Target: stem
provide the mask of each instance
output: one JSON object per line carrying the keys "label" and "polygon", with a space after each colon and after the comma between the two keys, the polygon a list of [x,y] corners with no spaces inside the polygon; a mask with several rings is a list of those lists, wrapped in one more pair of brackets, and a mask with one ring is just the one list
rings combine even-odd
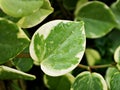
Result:
{"label": "stem", "polygon": [[26,90],[26,88],[24,80],[19,80],[20,86],[22,89],[22,90]]}
{"label": "stem", "polygon": [[17,54],[17,58],[30,58],[30,55],[27,53],[22,53],[18,55]]}
{"label": "stem", "polygon": [[89,66],[83,65],[84,64],[79,64],[78,67],[88,70],[89,70]]}
{"label": "stem", "polygon": [[0,90],[6,90],[5,86],[4,81],[0,80]]}
{"label": "stem", "polygon": [[90,69],[95,69],[104,68],[111,67],[116,65],[115,61],[114,63],[110,64],[100,65],[92,66],[88,66],[81,64],[78,65],[78,67],[89,70],[90,71],[92,70]]}
{"label": "stem", "polygon": [[109,67],[114,66],[111,64],[107,64],[105,65],[100,65],[92,66],[88,66],[92,69],[96,69]]}

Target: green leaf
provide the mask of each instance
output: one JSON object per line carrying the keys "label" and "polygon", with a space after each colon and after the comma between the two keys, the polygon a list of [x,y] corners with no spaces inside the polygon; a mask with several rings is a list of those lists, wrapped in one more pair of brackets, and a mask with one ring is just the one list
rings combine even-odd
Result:
{"label": "green leaf", "polygon": [[113,54],[117,48],[120,44],[120,38],[118,38],[120,35],[120,30],[116,29],[118,30],[115,29],[106,37],[110,40],[111,46],[110,50]]}
{"label": "green leaf", "polygon": [[13,61],[13,63],[17,69],[22,71],[25,72],[29,71],[32,67],[33,65],[33,61],[30,57],[29,52],[29,48],[27,47],[24,51],[19,54]]}
{"label": "green leaf", "polygon": [[120,29],[120,0],[116,0],[116,2],[111,5],[111,8],[115,16],[116,20],[117,24],[118,22],[117,28]]}
{"label": "green leaf", "polygon": [[87,60],[87,61],[90,66],[94,65],[101,60],[101,57],[98,51],[94,49],[88,48],[87,48],[85,52],[85,53]]}
{"label": "green leaf", "polygon": [[21,71],[19,71],[15,69],[5,66],[0,66],[0,80],[4,80],[13,79],[21,79],[30,80],[34,80],[36,77],[33,75],[25,73]]}
{"label": "green leaf", "polygon": [[0,8],[7,14],[14,17],[21,17],[26,16],[35,12],[42,6],[43,2],[43,0],[0,0]]}
{"label": "green leaf", "polygon": [[16,55],[17,55],[29,45],[29,40],[25,33],[15,24],[10,21],[0,18],[0,52],[1,50],[0,57],[0,64],[2,64],[8,61],[9,60],[13,59]]}
{"label": "green leaf", "polygon": [[[62,76],[57,77],[53,77],[46,75],[44,75],[44,82],[47,87],[51,90],[70,90],[70,88],[74,81],[74,78],[71,74],[67,74]],[[57,83],[56,84],[56,82],[57,82]]]}
{"label": "green leaf", "polygon": [[71,89],[72,90],[107,90],[107,86],[105,81],[103,77],[99,74],[97,73],[91,73],[87,71],[85,71],[81,73],[76,77]]}
{"label": "green leaf", "polygon": [[74,14],[77,15],[75,14],[79,13],[79,9],[80,9],[82,5],[88,2],[88,0],[78,0],[75,10]]}
{"label": "green leaf", "polygon": [[81,60],[84,53],[85,47],[85,42],[86,42],[84,30],[84,24],[81,20],[81,22],[75,22],[63,20],[56,20],[49,22],[40,27],[33,36],[32,39],[30,46],[30,54],[34,61],[35,60],[37,62],[42,62],[37,64],[41,64],[41,68],[47,75],[54,76],[59,76],[67,73],[71,71],[78,65]]}
{"label": "green leaf", "polygon": [[119,87],[120,83],[120,72],[116,72],[112,77],[111,79],[110,86],[111,86],[111,90],[119,90],[120,85]]}
{"label": "green leaf", "polygon": [[27,16],[23,17],[19,20],[17,24],[21,27],[24,28],[29,28],[34,26],[38,24],[44,20],[47,16],[53,12],[53,9],[50,4],[49,0],[44,0],[43,5],[35,12]]}
{"label": "green leaf", "polygon": [[120,46],[115,50],[114,57],[115,62],[120,64]]}
{"label": "green leaf", "polygon": [[115,51],[114,55],[114,59],[117,64],[116,65],[119,70],[120,70],[120,46],[118,46]]}
{"label": "green leaf", "polygon": [[89,38],[97,38],[101,37],[105,35],[109,32],[115,27],[116,23],[115,18],[112,12],[108,6],[101,2],[97,1],[92,1],[87,3],[86,3],[81,6],[80,7],[78,11],[77,12],[76,14],[75,12],[75,18],[77,21],[82,20],[85,22],[86,37]]}
{"label": "green leaf", "polygon": [[0,11],[0,16],[1,18],[5,18],[16,23],[17,21],[18,23],[19,18],[17,18],[10,16],[6,14],[1,10]]}
{"label": "green leaf", "polygon": [[111,67],[107,69],[105,79],[106,77],[106,81],[109,88],[111,90],[110,88],[111,86],[110,87],[111,78],[113,77],[114,73],[119,72],[119,70],[118,69],[114,67]]}
{"label": "green leaf", "polygon": [[78,0],[63,0],[63,5],[66,9],[70,10],[74,10]]}

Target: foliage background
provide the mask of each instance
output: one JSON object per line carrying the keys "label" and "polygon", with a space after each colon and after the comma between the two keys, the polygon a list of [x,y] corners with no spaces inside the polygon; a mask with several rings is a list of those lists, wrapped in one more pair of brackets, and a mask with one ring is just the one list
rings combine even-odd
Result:
{"label": "foliage background", "polygon": [[[29,29],[31,30],[28,30],[31,36],[32,36],[32,35],[40,26],[46,22],[47,22],[51,20],[61,19],[70,20],[74,20],[74,13],[76,5],[78,0],[50,0],[51,4],[54,9],[54,12],[46,18],[43,22],[36,26],[32,28]],[[113,59],[113,57],[110,51],[109,50],[113,43],[112,44],[113,40],[112,42],[109,38],[105,38],[108,36],[110,35],[108,35],[101,38],[95,39],[87,39],[87,47],[97,49],[100,53],[101,54],[103,59],[104,59],[102,63],[97,63],[99,64],[103,64],[103,62],[106,63],[106,62],[105,58],[106,59],[110,61],[114,60]],[[27,81],[28,90],[48,90],[45,86],[43,80],[43,74],[45,74],[41,71],[40,71],[39,67],[35,66],[29,71],[29,72],[35,75],[36,75],[37,79],[33,81]],[[91,70],[99,73],[101,73],[104,77],[105,73],[105,72],[107,68],[102,68],[100,69],[95,69]],[[76,68],[73,73],[74,75],[75,76],[81,72],[85,70],[85,69],[80,68]],[[117,0],[97,0],[103,2],[107,4],[109,6],[114,2]],[[69,1],[68,6],[72,4],[72,9],[66,8],[64,5],[64,1]],[[81,63],[86,65],[87,64],[85,56],[84,56],[82,61]],[[88,1],[92,1],[94,0],[90,0]],[[28,87],[31,86],[33,87]]]}
{"label": "foliage background", "polygon": [[[50,15],[41,23],[34,27],[30,28],[27,30],[30,38],[32,38],[32,36],[34,33],[40,26],[49,21],[58,19],[69,20],[74,20],[74,13],[76,6],[78,0],[50,0],[51,4],[54,9],[54,12]],[[112,63],[113,59],[113,52],[110,50],[113,48],[110,48],[115,46],[116,45],[120,43],[115,43],[118,41],[114,41],[111,37],[115,36],[116,34],[120,34],[120,32],[115,29],[113,30],[115,31],[112,31],[108,34],[105,36],[101,38],[95,39],[87,39],[87,44],[86,44],[87,46],[85,47],[90,48],[96,49],[100,54],[102,59],[102,63],[101,61],[96,64],[96,65],[103,64],[107,64]],[[27,87],[27,90],[48,90],[44,84],[43,80],[43,76],[44,74],[40,68],[41,67],[37,66],[34,65],[30,71],[27,72],[36,76],[36,80],[30,81],[25,81],[26,85],[24,86]],[[104,76],[105,76],[105,72],[107,68],[103,68],[99,69],[93,69],[91,70],[99,73]],[[75,76],[79,74],[81,72],[86,70],[78,67],[73,71],[73,75]],[[107,0],[97,0],[103,2],[107,4],[109,6],[114,2],[117,0],[111,0],[113,1]],[[84,56],[81,62],[82,64],[86,65],[88,64],[85,56]],[[9,88],[10,81],[8,81],[4,80],[4,83],[5,81],[7,87]],[[94,0],[90,0],[88,1],[92,1]],[[114,32],[114,36],[113,34]]]}

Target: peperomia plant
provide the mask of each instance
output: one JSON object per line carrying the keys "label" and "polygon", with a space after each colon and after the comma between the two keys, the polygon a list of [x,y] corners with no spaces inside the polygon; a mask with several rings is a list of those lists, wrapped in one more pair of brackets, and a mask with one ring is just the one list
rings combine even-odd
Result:
{"label": "peperomia plant", "polygon": [[[35,66],[39,66],[44,73],[43,80],[47,88],[51,90],[119,90],[120,80],[120,38],[119,40],[120,30],[120,0],[118,0],[110,5],[109,6],[105,3],[100,1],[76,0],[57,0],[62,11],[65,16],[70,15],[74,13],[74,17],[71,18],[71,20],[65,20],[60,18],[56,20],[50,20],[41,24],[39,28],[37,29],[33,35],[31,35],[31,31],[27,31],[31,28],[33,28],[43,21],[49,14],[53,13],[52,15],[55,16],[62,12],[56,11],[56,7],[54,12],[51,6],[50,2],[52,3],[56,1],[54,0],[0,0],[0,51],[1,49],[0,56],[0,80],[10,80],[12,81],[10,85],[11,90],[25,90],[25,88],[19,85],[18,82],[15,82],[16,79],[22,83],[24,83],[23,79],[24,80],[32,80],[37,79],[35,76],[27,73],[29,70]],[[5,88],[5,85],[0,83],[0,87],[4,90],[3,87]],[[0,81],[3,83],[5,81]]]}

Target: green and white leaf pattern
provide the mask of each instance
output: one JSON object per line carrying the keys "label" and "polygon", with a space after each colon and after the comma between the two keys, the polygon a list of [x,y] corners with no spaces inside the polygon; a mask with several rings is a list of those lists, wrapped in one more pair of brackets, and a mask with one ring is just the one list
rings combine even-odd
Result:
{"label": "green and white leaf pattern", "polygon": [[71,88],[71,90],[107,90],[107,86],[105,80],[104,79],[100,74],[96,73],[90,73],[89,71],[85,71],[81,73],[76,77],[76,78]]}
{"label": "green and white leaf pattern", "polygon": [[5,66],[1,65],[3,66],[0,66],[0,80],[4,80],[17,79],[21,79],[30,80],[34,80],[36,77],[33,75],[25,73],[21,71],[19,71],[15,69]]}
{"label": "green and white leaf pattern", "polygon": [[49,0],[44,0],[43,3],[43,5],[35,12],[29,15],[22,17],[17,23],[20,27],[25,28],[29,28],[34,26],[42,22],[47,16],[53,12],[53,8],[52,8],[50,3]]}
{"label": "green and white leaf pattern", "polygon": [[1,50],[0,55],[0,64],[2,64],[8,61],[9,60],[11,60],[26,48],[29,44],[29,39],[25,33],[14,23],[8,20],[0,18],[0,52]]}
{"label": "green and white leaf pattern", "polygon": [[85,23],[86,37],[89,38],[98,38],[104,36],[112,30],[117,24],[115,20],[114,14],[112,12],[110,8],[105,4],[101,2],[97,1],[90,1],[92,2],[88,2],[79,7],[76,8],[78,8],[76,12],[75,13],[75,20],[80,21],[78,20],[83,20]]}
{"label": "green and white leaf pattern", "polygon": [[[41,69],[48,75],[53,76],[58,76],[63,75],[71,71],[78,65],[81,60],[84,53],[85,47],[85,41],[86,43],[84,28],[84,24],[81,20],[81,22],[70,21],[64,20],[55,20],[50,22],[49,22],[40,27],[35,33],[32,38],[32,40],[30,46],[30,54],[33,59],[36,62],[38,62],[37,65],[41,65]],[[39,38],[39,42],[38,40]],[[40,43],[37,43],[38,42]]]}
{"label": "green and white leaf pattern", "polygon": [[106,72],[106,76],[105,76],[107,84],[110,90],[111,85],[110,87],[110,85],[111,79],[114,74],[114,73],[119,72],[117,68],[113,67],[109,67]]}
{"label": "green and white leaf pattern", "polygon": [[0,0],[0,6],[3,11],[7,14],[14,17],[21,17],[26,16],[35,12],[43,5],[43,0]]}
{"label": "green and white leaf pattern", "polygon": [[115,50],[114,57],[115,62],[120,64],[120,46]]}

